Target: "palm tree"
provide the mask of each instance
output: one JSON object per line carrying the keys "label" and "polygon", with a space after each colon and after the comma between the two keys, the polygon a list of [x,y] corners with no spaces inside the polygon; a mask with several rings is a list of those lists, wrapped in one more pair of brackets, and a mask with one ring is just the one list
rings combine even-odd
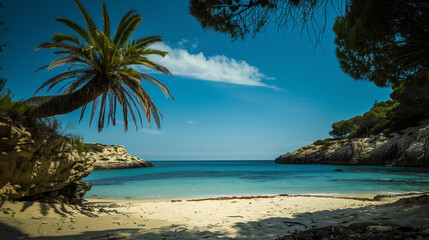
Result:
{"label": "palm tree", "polygon": [[97,28],[85,9],[78,0],[74,0],[83,16],[87,26],[83,27],[74,22],[67,19],[60,18],[56,20],[62,23],[76,32],[78,36],[66,34],[54,34],[51,42],[42,43],[35,49],[57,49],[54,53],[63,55],[49,64],[37,70],[54,68],[59,66],[68,65],[68,69],[43,83],[35,94],[46,87],[48,91],[60,83],[64,84],[60,91],[64,91],[60,95],[36,96],[26,100],[27,104],[33,107],[31,116],[39,118],[69,113],[81,107],[80,121],[82,118],[88,104],[92,103],[90,119],[91,124],[99,102],[100,104],[98,126],[98,131],[103,130],[106,114],[106,108],[108,108],[107,119],[107,126],[111,121],[114,126],[115,124],[117,102],[121,106],[124,119],[124,129],[128,130],[128,114],[129,112],[137,129],[137,120],[143,126],[142,114],[140,113],[142,109],[150,128],[151,116],[159,128],[162,115],[156,107],[148,94],[140,85],[143,80],[149,81],[159,87],[165,95],[173,98],[166,86],[154,78],[136,70],[135,66],[143,66],[172,76],[168,69],[148,59],[147,55],[157,55],[164,56],[168,53],[148,47],[154,43],[162,41],[161,37],[155,36],[146,37],[130,40],[131,36],[142,20],[139,14],[133,9],[123,16],[114,35],[110,31],[110,20],[106,5],[102,1],[103,17],[103,25],[101,31]]}

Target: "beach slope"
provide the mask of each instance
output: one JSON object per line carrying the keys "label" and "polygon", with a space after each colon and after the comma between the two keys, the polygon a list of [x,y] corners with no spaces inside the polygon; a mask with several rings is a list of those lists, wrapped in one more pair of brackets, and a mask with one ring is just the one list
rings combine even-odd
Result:
{"label": "beach slope", "polygon": [[418,230],[422,234],[429,233],[429,196],[422,194],[388,195],[360,194],[362,195],[324,195],[320,196],[302,195],[239,197],[208,199],[166,200],[112,200],[90,199],[81,206],[32,202],[2,202],[0,208],[0,233],[3,239],[23,239],[27,238],[60,239],[211,239],[275,239],[295,232],[329,226],[378,225],[388,229],[397,226],[404,226]]}

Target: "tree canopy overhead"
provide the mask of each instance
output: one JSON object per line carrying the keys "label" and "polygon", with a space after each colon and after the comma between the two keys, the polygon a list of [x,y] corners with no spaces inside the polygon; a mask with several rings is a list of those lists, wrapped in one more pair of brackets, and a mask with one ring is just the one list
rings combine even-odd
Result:
{"label": "tree canopy overhead", "polygon": [[317,20],[317,13],[326,17],[326,11],[331,7],[338,11],[342,11],[347,3],[347,1],[325,0],[190,0],[190,13],[198,20],[203,28],[210,28],[214,30],[228,35],[233,39],[244,39],[249,36],[253,37],[258,33],[265,30],[270,23],[276,26],[280,29],[284,29],[297,27],[301,28],[301,32],[305,32],[310,36],[315,36],[317,42],[322,37],[325,30],[326,20]]}
{"label": "tree canopy overhead", "polygon": [[394,88],[399,87],[402,82],[411,82],[423,84],[428,80],[429,54],[429,2],[424,0],[352,0],[346,11],[345,15],[338,17],[333,29],[336,34],[337,55],[341,68],[352,77],[358,80],[368,80],[381,87],[390,86]]}

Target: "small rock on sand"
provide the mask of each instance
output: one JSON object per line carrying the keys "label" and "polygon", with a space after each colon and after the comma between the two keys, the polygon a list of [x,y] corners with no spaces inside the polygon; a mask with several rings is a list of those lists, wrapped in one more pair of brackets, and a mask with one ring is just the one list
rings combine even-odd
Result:
{"label": "small rock on sand", "polygon": [[367,229],[372,232],[376,233],[380,233],[392,231],[393,228],[389,226],[368,226]]}
{"label": "small rock on sand", "polygon": [[363,221],[361,222],[355,222],[348,225],[348,228],[353,229],[364,229],[370,226],[379,226],[380,224],[376,222]]}

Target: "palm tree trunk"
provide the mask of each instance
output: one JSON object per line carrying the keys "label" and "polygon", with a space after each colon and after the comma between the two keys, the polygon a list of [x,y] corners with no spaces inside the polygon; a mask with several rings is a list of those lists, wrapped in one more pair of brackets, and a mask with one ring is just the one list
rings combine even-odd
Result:
{"label": "palm tree trunk", "polygon": [[105,92],[109,88],[100,86],[99,81],[93,79],[81,88],[69,94],[57,95],[40,96],[32,97],[26,100],[26,103],[33,108],[29,116],[36,118],[40,118],[47,117],[69,113],[93,101],[99,96]]}

